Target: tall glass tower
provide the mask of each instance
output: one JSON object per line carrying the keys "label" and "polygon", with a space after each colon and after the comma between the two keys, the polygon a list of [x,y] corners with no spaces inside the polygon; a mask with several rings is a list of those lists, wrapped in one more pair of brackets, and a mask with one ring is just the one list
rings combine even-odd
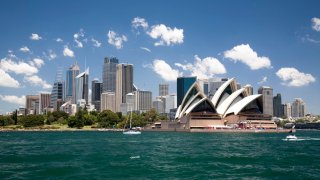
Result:
{"label": "tall glass tower", "polygon": [[80,72],[80,69],[76,62],[74,65],[73,65],[67,70],[66,75],[66,101],[71,100],[71,103],[74,104],[76,103],[76,79],[75,81],[76,76],[78,76]]}
{"label": "tall glass tower", "polygon": [[120,110],[120,106],[122,103],[126,103],[126,95],[129,93],[133,92],[133,65],[131,64],[119,64],[117,65],[116,78],[116,111],[119,112]]}
{"label": "tall glass tower", "polygon": [[91,85],[92,91],[91,102],[94,106],[95,104],[95,109],[98,111],[100,111],[101,99],[102,87],[102,83],[95,79],[95,80],[92,81],[92,87]]}
{"label": "tall glass tower", "polygon": [[181,104],[184,97],[187,92],[194,82],[196,81],[197,77],[178,77],[177,80],[177,106],[178,108],[180,104]]}
{"label": "tall glass tower", "polygon": [[80,74],[76,77],[76,103],[78,104],[79,101],[84,100],[85,100],[86,104],[88,104],[88,100],[89,84],[89,69],[86,70],[86,71]]}
{"label": "tall glass tower", "polygon": [[108,58],[107,56],[104,60],[102,75],[103,88],[103,92],[115,92],[116,90],[116,73],[117,65],[119,62],[120,61],[116,58],[114,57]]}

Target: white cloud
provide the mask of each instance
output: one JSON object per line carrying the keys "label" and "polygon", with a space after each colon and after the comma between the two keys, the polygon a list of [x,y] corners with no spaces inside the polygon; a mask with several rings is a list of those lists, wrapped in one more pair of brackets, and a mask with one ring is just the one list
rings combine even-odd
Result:
{"label": "white cloud", "polygon": [[132,20],[132,27],[136,29],[140,27],[141,27],[145,30],[149,27],[148,24],[144,18],[136,17]]}
{"label": "white cloud", "polygon": [[34,58],[33,61],[35,64],[35,66],[39,68],[43,65],[44,65],[44,61],[42,59],[38,58]]}
{"label": "white cloud", "polygon": [[276,73],[276,75],[283,81],[282,84],[287,86],[291,86],[298,87],[307,85],[316,81],[316,79],[310,74],[306,74],[302,72],[299,72],[296,68],[290,67],[280,68]]}
{"label": "white cloud", "polygon": [[314,30],[319,32],[320,30],[320,18],[315,17],[311,19],[312,23],[312,29],[314,29]]}
{"label": "white cloud", "polygon": [[267,82],[267,76],[263,76],[265,77],[262,77],[262,80],[258,82],[258,84],[262,84],[266,82]]}
{"label": "white cloud", "polygon": [[25,53],[28,52],[30,52],[30,49],[26,46],[22,47],[21,46],[20,51],[21,51]]}
{"label": "white cloud", "polygon": [[155,59],[152,64],[151,67],[155,73],[156,72],[159,76],[166,81],[176,81],[177,77],[182,76],[182,72],[179,72],[179,70],[174,69],[173,70],[169,64],[168,64],[163,60]]}
{"label": "white cloud", "polygon": [[93,46],[97,47],[101,47],[101,44],[103,43],[101,43],[97,40],[93,38],[90,40],[93,42]]}
{"label": "white cloud", "polygon": [[50,60],[52,60],[56,58],[57,56],[57,55],[53,50],[49,49],[48,58]]}
{"label": "white cloud", "polygon": [[217,59],[213,57],[207,57],[203,59],[199,58],[199,56],[195,55],[195,60],[194,64],[188,63],[187,64],[175,63],[175,65],[181,68],[186,71],[190,71],[191,72],[191,76],[197,76],[197,78],[202,79],[207,79],[212,77],[217,74],[225,74],[226,72],[226,70],[223,64]]}
{"label": "white cloud", "polygon": [[52,88],[52,85],[48,84],[45,80],[42,80],[39,76],[35,75],[31,76],[25,76],[24,79],[26,81],[32,85],[37,86],[42,86],[43,89],[48,89]]}
{"label": "white cloud", "polygon": [[0,86],[5,87],[9,87],[16,88],[20,87],[20,83],[9,75],[10,74],[7,74],[4,70],[0,69]]}
{"label": "white cloud", "polygon": [[141,47],[139,48],[148,52],[152,52],[151,51],[149,48],[144,47]]}
{"label": "white cloud", "polygon": [[42,38],[42,37],[35,33],[32,33],[30,37],[31,40],[41,40]]}
{"label": "white cloud", "polygon": [[83,43],[81,42],[84,37],[84,30],[81,28],[78,33],[75,33],[73,37],[74,37],[74,40],[76,43],[77,44],[76,47],[81,48],[83,48]]}
{"label": "white cloud", "polygon": [[22,61],[17,62],[13,61],[12,60],[7,58],[2,58],[0,64],[0,69],[1,69],[7,72],[13,72],[17,74],[22,74],[31,75],[37,73],[38,73],[38,69],[32,64],[28,64]]}
{"label": "white cloud", "polygon": [[307,41],[313,43],[320,43],[320,41],[315,39],[309,36],[311,35],[307,34],[305,36],[300,39],[304,42]]}
{"label": "white cloud", "polygon": [[159,25],[155,25],[151,27],[151,31],[146,33],[152,38],[154,39],[158,39],[160,40],[153,45],[157,46],[164,45],[170,46],[169,45],[179,44],[183,43],[183,37],[184,39],[183,31],[185,30],[181,29],[177,29],[175,26],[173,29],[164,25],[165,24],[161,24]]}
{"label": "white cloud", "polygon": [[250,44],[243,44],[236,46],[231,49],[224,52],[224,57],[232,60],[235,62],[239,61],[249,66],[251,70],[257,70],[263,68],[271,68],[271,62],[269,58],[264,56],[260,57],[258,55],[249,45]]}
{"label": "white cloud", "polygon": [[118,49],[121,49],[123,47],[123,43],[128,41],[127,37],[123,35],[122,36],[118,35],[113,31],[109,31],[107,35],[108,37],[108,43],[114,46]]}
{"label": "white cloud", "polygon": [[16,58],[16,56],[12,50],[8,50],[8,57],[12,58]]}
{"label": "white cloud", "polygon": [[63,55],[65,56],[74,57],[74,53],[71,49],[70,50],[68,46],[65,46],[63,51]]}
{"label": "white cloud", "polygon": [[63,42],[63,39],[59,38],[58,39],[57,37],[56,42]]}
{"label": "white cloud", "polygon": [[7,95],[0,95],[0,99],[3,101],[10,102],[8,103],[16,104],[24,106],[26,102],[25,96],[17,97],[19,96]]}

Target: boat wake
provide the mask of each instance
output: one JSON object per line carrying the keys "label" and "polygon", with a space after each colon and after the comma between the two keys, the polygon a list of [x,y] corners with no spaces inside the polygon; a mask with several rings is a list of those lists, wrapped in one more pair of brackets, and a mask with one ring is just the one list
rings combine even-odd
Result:
{"label": "boat wake", "polygon": [[140,158],[139,154],[138,156],[131,156],[130,159],[140,159]]}
{"label": "boat wake", "polygon": [[285,141],[320,141],[320,138],[315,138],[305,137],[301,137],[303,138],[289,139],[286,138],[281,140]]}

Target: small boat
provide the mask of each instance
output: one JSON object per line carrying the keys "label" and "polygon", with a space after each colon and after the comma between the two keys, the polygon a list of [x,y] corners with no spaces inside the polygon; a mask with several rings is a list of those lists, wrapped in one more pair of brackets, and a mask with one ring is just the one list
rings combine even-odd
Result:
{"label": "small boat", "polygon": [[288,141],[296,141],[299,139],[294,135],[288,135],[285,140]]}
{"label": "small boat", "polygon": [[131,123],[132,119],[132,112],[131,110],[130,117],[130,128],[127,130],[126,131],[124,127],[123,134],[128,135],[135,135],[142,134],[140,133],[142,132],[135,128],[132,128],[132,121]]}

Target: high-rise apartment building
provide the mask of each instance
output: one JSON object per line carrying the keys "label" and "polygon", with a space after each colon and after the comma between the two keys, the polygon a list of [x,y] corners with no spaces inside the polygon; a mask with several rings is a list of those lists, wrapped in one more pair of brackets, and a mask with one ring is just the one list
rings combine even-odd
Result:
{"label": "high-rise apartment building", "polygon": [[120,112],[120,106],[121,104],[126,102],[126,95],[129,93],[133,92],[133,65],[131,64],[118,64],[116,68],[116,92],[115,90],[116,98],[116,111],[119,112]]}
{"label": "high-rise apartment building", "polygon": [[169,84],[159,84],[159,96],[165,96],[169,94]]}
{"label": "high-rise apartment building", "polygon": [[101,110],[101,96],[103,85],[102,83],[97,80],[93,80],[92,83],[91,90],[92,88],[91,103],[94,105],[96,110],[99,111]]}
{"label": "high-rise apartment building", "polygon": [[77,76],[76,77],[76,103],[83,102],[83,100],[85,100],[85,104],[88,104],[89,85],[89,68],[87,68],[85,72],[81,73]]}
{"label": "high-rise apartment building", "polygon": [[50,106],[51,104],[51,94],[49,93],[40,93],[39,96],[39,114],[43,114],[44,113],[44,109]]}
{"label": "high-rise apartment building", "polygon": [[116,68],[119,61],[117,58],[113,57],[109,58],[107,56],[104,60],[102,75],[103,88],[103,92],[115,92],[116,90]]}
{"label": "high-rise apartment building", "polygon": [[138,90],[133,92],[134,96],[134,110],[137,111],[141,112],[145,112],[149,111],[152,107],[152,92],[150,91],[142,91]]}
{"label": "high-rise apartment building", "polygon": [[281,95],[279,92],[277,95],[273,97],[273,115],[276,117],[282,117],[283,115],[283,111],[282,102]]}
{"label": "high-rise apartment building", "polygon": [[187,92],[194,82],[196,81],[197,77],[178,77],[177,80],[177,106],[179,106],[181,104],[184,97]]}
{"label": "high-rise apartment building", "polygon": [[110,111],[116,112],[115,103],[115,93],[113,92],[105,92],[101,94],[101,111],[106,110],[112,110]]}
{"label": "high-rise apartment building", "polygon": [[263,109],[263,113],[266,114],[273,116],[273,89],[271,87],[265,86],[263,86],[259,88],[258,91],[259,94],[262,94]]}
{"label": "high-rise apartment building", "polygon": [[285,117],[290,118],[292,117],[292,111],[291,104],[289,103],[285,103],[287,104],[283,104],[283,110],[284,112],[283,113]]}
{"label": "high-rise apartment building", "polygon": [[76,103],[76,78],[79,74],[80,73],[80,69],[76,62],[74,65],[73,65],[67,70],[66,75],[66,85],[65,83],[66,88],[65,92],[66,100],[67,101],[71,100],[71,103],[74,104]]}
{"label": "high-rise apartment building", "polygon": [[301,98],[295,98],[291,106],[293,107],[291,107],[292,113],[292,117],[304,117],[306,113],[306,106],[304,102]]}
{"label": "high-rise apartment building", "polygon": [[37,95],[27,95],[26,98],[26,103],[25,107],[27,112],[27,114],[39,114],[39,96]]}

